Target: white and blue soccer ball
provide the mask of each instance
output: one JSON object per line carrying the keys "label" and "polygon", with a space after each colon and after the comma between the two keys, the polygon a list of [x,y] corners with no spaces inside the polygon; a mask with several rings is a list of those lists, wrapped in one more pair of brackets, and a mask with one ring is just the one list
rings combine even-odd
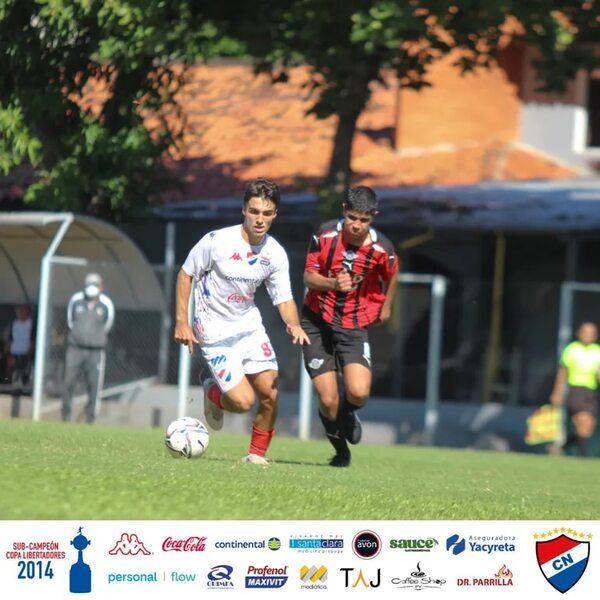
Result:
{"label": "white and blue soccer ball", "polygon": [[186,416],[172,421],[168,426],[165,433],[165,445],[168,451],[173,457],[197,458],[203,455],[206,451],[209,445],[209,432],[203,422],[196,418]]}

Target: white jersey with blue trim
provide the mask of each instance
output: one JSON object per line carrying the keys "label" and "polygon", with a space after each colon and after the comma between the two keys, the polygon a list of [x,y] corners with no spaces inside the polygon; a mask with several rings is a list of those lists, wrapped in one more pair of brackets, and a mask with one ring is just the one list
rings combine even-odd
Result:
{"label": "white jersey with blue trim", "polygon": [[254,300],[255,291],[263,282],[274,306],[292,299],[288,257],[282,246],[268,234],[261,245],[251,245],[242,238],[242,225],[236,225],[209,232],[193,247],[182,267],[184,272],[193,277],[195,285],[194,297],[195,305],[193,327],[199,341],[204,344],[210,344],[245,332],[249,333],[263,328],[262,318]]}

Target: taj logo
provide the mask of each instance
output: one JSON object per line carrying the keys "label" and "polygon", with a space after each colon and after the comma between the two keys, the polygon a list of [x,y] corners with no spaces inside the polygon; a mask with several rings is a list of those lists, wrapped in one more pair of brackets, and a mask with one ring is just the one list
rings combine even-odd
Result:
{"label": "taj logo", "polygon": [[570,528],[566,530],[573,538],[559,532],[566,531],[562,528],[547,533],[535,534],[534,538],[544,538],[561,533],[552,539],[541,541],[536,541],[536,558],[543,575],[550,585],[563,594],[572,588],[580,579],[583,575],[587,566],[590,552],[590,542],[573,539],[577,537],[591,537],[591,534],[586,534],[574,531]]}
{"label": "taj logo", "polygon": [[123,554],[121,555],[140,555],[138,554],[148,555],[152,554],[138,538],[137,534],[122,533],[120,539],[116,542],[114,546],[108,553],[111,555]]}
{"label": "taj logo", "polygon": [[240,254],[241,253],[235,252],[230,256],[230,260],[239,261],[243,260],[242,259],[242,258]]}
{"label": "taj logo", "polygon": [[360,568],[356,577],[352,572],[356,569],[352,568],[340,568],[340,571],[344,572],[345,580],[345,589],[350,587],[355,588],[360,585],[366,588],[376,588],[380,586],[380,569],[377,569],[376,576],[376,580],[367,581],[363,572]]}
{"label": "taj logo", "polygon": [[204,551],[206,547],[205,544],[207,537],[191,536],[186,539],[174,540],[170,537],[166,538],[163,542],[162,546],[162,550],[166,552],[170,551],[183,552],[199,552]]}

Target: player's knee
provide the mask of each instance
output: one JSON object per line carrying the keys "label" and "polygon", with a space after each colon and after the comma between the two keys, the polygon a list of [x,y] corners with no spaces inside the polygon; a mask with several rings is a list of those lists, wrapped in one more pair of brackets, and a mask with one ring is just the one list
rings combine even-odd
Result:
{"label": "player's knee", "polygon": [[362,384],[356,384],[347,386],[347,396],[353,404],[361,406],[366,402],[369,396],[370,392],[370,386]]}

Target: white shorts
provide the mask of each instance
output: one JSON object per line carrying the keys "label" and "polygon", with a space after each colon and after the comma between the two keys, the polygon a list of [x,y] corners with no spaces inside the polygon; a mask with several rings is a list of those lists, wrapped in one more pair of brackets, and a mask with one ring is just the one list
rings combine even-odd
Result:
{"label": "white shorts", "polygon": [[264,329],[242,334],[219,341],[212,345],[206,345],[201,347],[202,354],[212,375],[222,392],[227,392],[238,384],[245,375],[258,373],[269,370],[279,371],[275,352]]}

